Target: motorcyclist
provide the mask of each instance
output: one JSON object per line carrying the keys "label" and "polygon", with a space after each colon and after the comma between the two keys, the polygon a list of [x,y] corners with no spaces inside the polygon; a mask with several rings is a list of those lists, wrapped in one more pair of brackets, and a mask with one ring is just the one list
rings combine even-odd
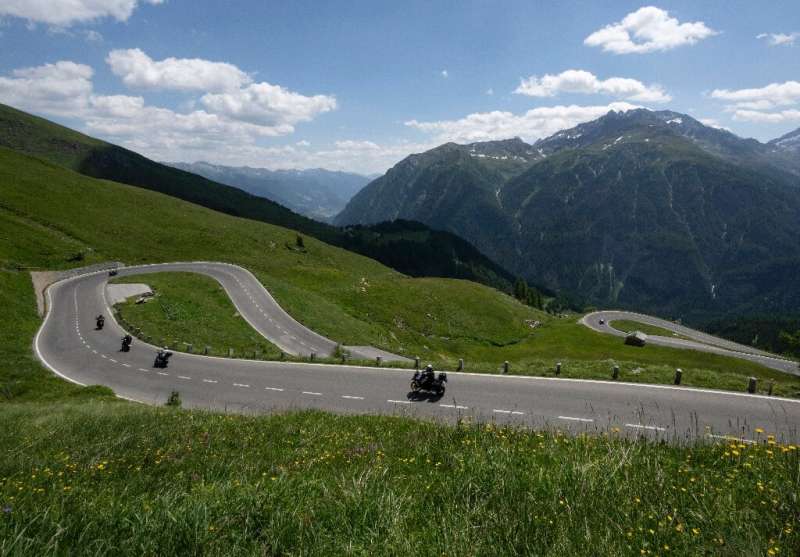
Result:
{"label": "motorcyclist", "polygon": [[101,314],[96,317],[96,323],[97,329],[102,329],[104,325],[104,316]]}
{"label": "motorcyclist", "polygon": [[428,364],[422,374],[422,384],[426,386],[431,384],[434,380],[434,371],[432,365]]}
{"label": "motorcyclist", "polygon": [[122,339],[122,351],[128,351],[130,346],[132,342],[132,336],[128,334],[126,334]]}

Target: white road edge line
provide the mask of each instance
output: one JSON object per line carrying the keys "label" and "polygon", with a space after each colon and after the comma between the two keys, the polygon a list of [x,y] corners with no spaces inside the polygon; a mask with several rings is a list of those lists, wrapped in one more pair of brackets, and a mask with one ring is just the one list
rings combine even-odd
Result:
{"label": "white road edge line", "polygon": [[748,444],[754,444],[757,442],[754,440],[746,439],[742,438],[738,438],[731,435],[721,435],[708,433],[707,436],[712,438],[729,441],[734,441],[743,443]]}
{"label": "white road edge line", "polygon": [[500,409],[493,409],[492,411],[496,413],[504,414],[517,415],[524,415],[524,412],[519,411],[515,411]]}
{"label": "white road edge line", "polygon": [[463,409],[465,410],[469,408],[466,406],[461,405],[445,404],[440,404],[439,406],[444,408],[459,409]]}
{"label": "white road edge line", "polygon": [[571,421],[586,422],[594,422],[594,419],[566,416],[558,416],[558,419]]}
{"label": "white road edge line", "polygon": [[400,400],[396,400],[388,399],[387,402],[397,404],[411,404],[411,402],[410,401]]}

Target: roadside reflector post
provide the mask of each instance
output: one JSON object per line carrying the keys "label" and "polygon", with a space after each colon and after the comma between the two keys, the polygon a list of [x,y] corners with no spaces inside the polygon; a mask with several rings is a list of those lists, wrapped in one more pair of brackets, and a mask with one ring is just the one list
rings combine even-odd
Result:
{"label": "roadside reflector post", "polygon": [[751,394],[755,394],[757,387],[757,378],[753,377],[750,377],[748,383],[747,392]]}
{"label": "roadside reflector post", "polygon": [[620,368],[619,370],[619,365],[614,365],[613,368],[612,374],[612,378],[615,380],[619,378],[619,374]]}
{"label": "roadside reflector post", "polygon": [[208,355],[210,350],[210,347],[206,345],[204,348],[204,355]]}
{"label": "roadside reflector post", "polygon": [[381,356],[377,356],[376,359],[376,364],[379,368],[381,366],[382,362],[382,358]]}
{"label": "roadside reflector post", "polygon": [[674,383],[675,385],[679,385],[681,384],[682,376],[682,370],[681,368],[677,368],[675,372]]}
{"label": "roadside reflector post", "polygon": [[508,374],[509,370],[509,362],[507,361],[506,360],[503,364],[503,374]]}
{"label": "roadside reflector post", "polygon": [[457,372],[458,371],[463,371],[464,367],[464,361],[461,357],[458,362]]}
{"label": "roadside reflector post", "polygon": [[414,359],[415,365],[415,369],[418,370],[420,369],[420,357],[418,356],[417,355]]}
{"label": "roadside reflector post", "polygon": [[772,396],[773,394],[774,382],[775,384],[774,380],[770,380],[768,384],[768,396]]}
{"label": "roadside reflector post", "polygon": [[231,358],[234,356],[234,350],[233,348],[229,348],[228,351],[228,357]]}
{"label": "roadside reflector post", "polygon": [[556,376],[559,376],[561,373],[562,364],[563,363],[559,362],[556,365],[555,372]]}

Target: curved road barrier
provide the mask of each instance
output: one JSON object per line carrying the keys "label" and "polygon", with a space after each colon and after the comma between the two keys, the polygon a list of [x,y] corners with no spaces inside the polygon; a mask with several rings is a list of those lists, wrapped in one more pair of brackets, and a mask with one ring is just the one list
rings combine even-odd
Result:
{"label": "curved road barrier", "polygon": [[[110,314],[105,295],[107,272],[71,277],[51,285],[47,290],[48,312],[34,342],[36,354],[52,372],[81,385],[98,384],[110,387],[118,396],[145,403],[163,404],[174,389],[187,407],[243,412],[264,412],[309,408],[345,413],[400,414],[452,422],[464,417],[535,427],[554,427],[574,431],[611,431],[620,435],[657,437],[680,443],[702,438],[730,438],[758,441],[757,427],[785,442],[797,442],[800,422],[800,400],[669,386],[473,373],[450,372],[446,397],[440,400],[409,398],[410,371],[386,368],[226,359],[176,352],[165,369],[153,367],[156,347],[136,340],[129,353],[120,352],[120,339],[126,332],[111,318],[102,331],[95,330],[94,316]],[[120,276],[164,270],[199,272],[219,279],[237,307],[254,328],[284,348],[300,351],[331,349],[331,341],[305,328],[285,313],[251,274],[238,266],[214,263],[181,263],[119,269]]]}

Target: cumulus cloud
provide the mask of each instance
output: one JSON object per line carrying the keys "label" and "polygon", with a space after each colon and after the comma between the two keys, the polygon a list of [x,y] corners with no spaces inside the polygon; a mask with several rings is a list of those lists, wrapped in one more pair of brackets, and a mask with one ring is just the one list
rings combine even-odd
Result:
{"label": "cumulus cloud", "polygon": [[293,130],[293,125],[299,122],[308,121],[318,115],[335,109],[337,105],[335,97],[325,95],[304,96],[277,85],[262,82],[253,84],[239,90],[220,93],[208,93],[201,98],[201,103],[211,112],[222,115],[230,119],[279,128],[288,133]]}
{"label": "cumulus cloud", "polygon": [[637,80],[628,78],[614,77],[603,80],[599,79],[590,72],[582,70],[567,70],[556,75],[546,74],[542,77],[532,76],[523,80],[513,93],[536,97],[551,97],[561,93],[602,94],[633,101],[642,102],[669,102],[672,97],[665,92],[660,85],[652,85],[648,86]]}
{"label": "cumulus cloud", "polygon": [[646,6],[626,15],[621,21],[608,25],[589,35],[584,41],[587,46],[600,47],[605,51],[617,54],[644,53],[670,50],[683,45],[691,45],[718,33],[707,26],[702,21],[682,23],[672,16],[665,10],[651,6]]}
{"label": "cumulus cloud", "polygon": [[522,114],[515,114],[504,111],[496,111],[470,114],[458,120],[423,122],[412,120],[404,123],[408,126],[433,135],[438,143],[450,141],[461,143],[502,139],[518,136],[530,142],[557,132],[600,117],[612,110],[625,111],[641,107],[624,102],[617,102],[602,106],[584,106],[572,105],[534,108]]}
{"label": "cumulus cloud", "polygon": [[121,78],[128,87],[167,90],[216,92],[239,88],[251,82],[250,76],[232,64],[193,58],[175,58],[171,57],[156,62],[140,49],[112,50],[105,59],[114,74]]}
{"label": "cumulus cloud", "polygon": [[771,46],[794,46],[796,39],[800,37],[800,32],[793,32],[788,34],[782,33],[762,33],[756,36],[757,39],[765,40]]}
{"label": "cumulus cloud", "polygon": [[716,89],[711,92],[712,98],[740,103],[745,102],[761,102],[765,101],[777,105],[788,105],[800,102],[800,82],[796,81],[789,81],[782,83],[773,83],[760,88],[751,88],[734,90],[722,89]]}
{"label": "cumulus cloud", "polygon": [[0,75],[0,101],[22,109],[62,116],[70,116],[82,113],[85,109],[93,87],[92,83],[93,69],[89,66],[68,61],[60,61],[53,64],[47,64],[40,66],[12,70],[10,77]]}
{"label": "cumulus cloud", "polygon": [[715,89],[710,94],[711,98],[722,100],[731,103],[726,107],[726,111],[733,113],[733,119],[741,121],[749,121],[763,123],[778,123],[797,120],[800,113],[796,108],[785,108],[800,104],[800,81],[788,81],[783,83],[773,83],[763,87],[733,90],[723,89]]}
{"label": "cumulus cloud", "polygon": [[449,77],[449,73],[447,69],[445,69],[441,71],[440,74],[442,78],[446,79]]}
{"label": "cumulus cloud", "polygon": [[[18,17],[33,22],[59,26],[69,26],[76,23],[84,23],[107,17],[113,18],[119,21],[127,21],[140,2],[136,0],[0,0],[0,15]],[[164,0],[144,0],[149,4],[161,4]]]}
{"label": "cumulus cloud", "polygon": [[733,119],[739,121],[747,121],[759,123],[779,123],[800,121],[800,110],[792,109],[769,112],[765,112],[740,109],[733,110]]}
{"label": "cumulus cloud", "polygon": [[[260,112],[252,115],[221,108],[208,101],[211,109],[187,107],[185,112],[149,105],[142,96],[96,94],[93,88],[91,67],[68,61],[61,61],[53,64],[15,70],[6,76],[0,76],[0,101],[32,112],[80,120],[84,130],[152,157],[163,160],[209,160],[220,162],[259,165],[260,161],[254,157],[265,149],[257,144],[263,139],[292,133],[295,123],[311,119],[317,114],[335,107],[335,99],[308,97],[274,86],[266,84],[272,94],[263,99],[256,95],[251,101]],[[339,154],[343,160],[356,165],[357,155],[345,156],[346,152],[364,155],[365,145],[343,145],[308,153],[308,142],[301,142],[296,146],[288,146],[295,152],[292,161],[331,161]],[[381,161],[368,163],[370,173],[390,156],[379,149],[364,160]],[[278,152],[267,152],[277,160]],[[218,96],[211,100],[222,102]]]}

